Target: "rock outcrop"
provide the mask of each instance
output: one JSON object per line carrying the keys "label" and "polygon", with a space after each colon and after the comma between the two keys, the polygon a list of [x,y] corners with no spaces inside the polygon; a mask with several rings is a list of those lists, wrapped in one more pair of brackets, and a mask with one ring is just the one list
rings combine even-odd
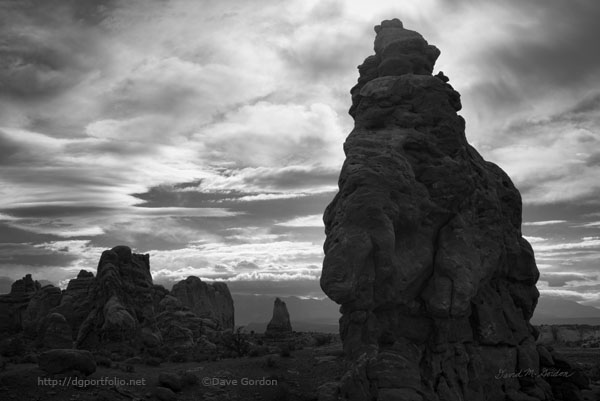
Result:
{"label": "rock outcrop", "polygon": [[24,332],[24,334],[30,337],[35,337],[39,335],[40,330],[44,323],[44,319],[49,313],[51,309],[59,305],[62,296],[60,288],[51,285],[47,285],[36,291],[34,295],[29,302],[24,312],[22,324]]}
{"label": "rock outcrop", "polygon": [[274,302],[273,314],[271,319],[267,326],[265,334],[268,336],[279,336],[288,334],[292,332],[292,325],[291,327],[289,312],[288,312],[286,304],[277,297]]}
{"label": "rock outcrop", "polygon": [[75,279],[70,280],[65,291],[63,291],[60,304],[51,311],[63,315],[71,327],[73,338],[76,339],[79,329],[91,310],[95,301],[93,297],[92,290],[95,283],[95,279],[94,274],[85,270],[81,270]]}
{"label": "rock outcrop", "polygon": [[191,276],[186,279],[179,282],[174,285],[171,291],[171,295],[178,299],[183,305],[187,307],[198,317],[211,319],[217,323],[217,329],[234,329],[234,306],[232,297],[226,284],[221,282],[217,282],[209,284],[201,281],[198,277]]}
{"label": "rock outcrop", "polygon": [[210,335],[218,337],[221,331],[233,329],[234,323],[233,301],[226,283],[205,283],[196,277],[190,277],[175,285],[172,294],[160,285],[154,285],[150,271],[149,255],[134,254],[128,246],[117,246],[102,253],[96,274],[83,270],[70,282],[64,291],[50,285],[43,287],[29,275],[14,283],[10,294],[0,296],[0,333],[22,335],[36,347],[64,349],[73,348],[79,349],[135,352],[173,352],[188,356],[193,352],[204,352],[215,347],[209,340]]}
{"label": "rock outcrop", "polygon": [[93,306],[79,329],[77,337],[77,346],[83,348],[96,348],[99,344],[114,343],[135,343],[143,327],[155,328],[156,324],[155,317],[159,299],[164,295],[157,292],[153,285],[150,272],[149,255],[132,254],[130,247],[119,246],[110,250],[104,251],[100,259],[97,270],[96,279],[90,294]]}
{"label": "rock outcrop", "polygon": [[30,301],[41,288],[41,286],[38,282],[33,280],[31,274],[28,274],[24,277],[14,282],[11,287],[11,293],[0,295],[0,332],[9,333],[14,333],[22,330],[26,311]]}
{"label": "rock outcrop", "polygon": [[339,178],[339,192],[325,211],[326,240],[321,286],[325,293],[341,306],[340,332],[345,352],[353,363],[338,387],[337,398],[352,400],[540,400],[553,398],[548,382],[538,375],[521,378],[511,375],[497,379],[498,372],[540,371],[540,357],[535,343],[536,332],[529,322],[539,295],[535,285],[539,275],[532,249],[521,233],[521,197],[508,176],[498,166],[484,160],[465,138],[465,120],[456,113],[461,109],[460,97],[443,74],[431,75],[439,51],[416,32],[404,29],[401,22],[395,19],[376,26],[375,53],[359,66],[360,78],[351,92],[355,127],[344,144],[346,159]]}
{"label": "rock outcrop", "polygon": [[41,344],[44,348],[55,349],[67,349],[73,347],[73,339],[72,330],[65,317],[58,313],[52,313],[44,318],[42,328],[39,333]]}

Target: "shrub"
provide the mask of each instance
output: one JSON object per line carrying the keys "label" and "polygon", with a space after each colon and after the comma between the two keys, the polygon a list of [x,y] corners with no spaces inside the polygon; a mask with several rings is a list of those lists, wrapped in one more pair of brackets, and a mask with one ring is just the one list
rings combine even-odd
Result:
{"label": "shrub", "polygon": [[274,357],[270,355],[266,357],[264,363],[265,367],[269,368],[273,368],[276,367],[276,361]]}
{"label": "shrub", "polygon": [[291,355],[291,351],[290,346],[289,344],[285,344],[280,347],[280,356],[283,357],[290,357]]}
{"label": "shrub", "polygon": [[198,384],[199,380],[198,376],[193,373],[189,371],[186,371],[181,374],[181,378],[182,386],[185,387],[192,387]]}
{"label": "shrub", "polygon": [[332,341],[332,336],[331,336],[327,334],[316,334],[314,337],[316,345],[317,346],[322,346],[330,344]]}
{"label": "shrub", "polygon": [[268,347],[264,346],[256,346],[256,345],[251,347],[248,353],[248,356],[252,357],[256,357],[266,355],[268,352]]}
{"label": "shrub", "polygon": [[224,333],[222,337],[218,339],[219,344],[220,344],[226,349],[233,352],[239,357],[247,355],[250,347],[250,343],[248,340],[248,335],[243,332],[243,327],[239,327],[235,332],[230,332]]}

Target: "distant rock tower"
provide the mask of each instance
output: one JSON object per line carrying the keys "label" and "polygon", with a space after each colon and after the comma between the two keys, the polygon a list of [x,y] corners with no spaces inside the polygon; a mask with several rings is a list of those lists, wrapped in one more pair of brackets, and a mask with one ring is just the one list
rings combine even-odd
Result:
{"label": "distant rock tower", "polygon": [[291,333],[292,330],[289,313],[286,304],[277,297],[274,302],[273,314],[272,318],[267,327],[265,334],[268,336],[279,336]]}
{"label": "distant rock tower", "polygon": [[[536,345],[537,330],[529,323],[539,295],[535,285],[539,275],[532,248],[521,234],[521,196],[506,173],[494,164],[484,160],[465,138],[465,120],[456,113],[461,109],[460,97],[443,74],[431,75],[440,52],[417,32],[406,30],[396,18],[376,26],[375,53],[360,66],[358,83],[351,91],[354,128],[344,143],[346,158],[339,179],[339,192],[324,213],[326,237],[321,287],[330,298],[341,305],[340,334],[351,365],[338,386],[324,386],[319,400],[429,401],[580,400],[579,388],[587,382],[568,365],[549,365],[548,351]],[[573,375],[563,380],[545,379],[538,374],[545,368],[567,370]],[[531,372],[525,377],[518,377],[519,372]]]}

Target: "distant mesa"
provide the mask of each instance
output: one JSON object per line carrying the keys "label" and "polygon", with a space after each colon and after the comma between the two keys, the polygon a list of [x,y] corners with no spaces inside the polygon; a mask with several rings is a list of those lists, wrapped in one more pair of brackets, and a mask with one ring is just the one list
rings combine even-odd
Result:
{"label": "distant mesa", "polygon": [[413,401],[480,400],[526,400],[581,399],[580,388],[586,384],[585,378],[548,380],[538,377],[523,381],[513,376],[497,380],[498,371],[513,372],[556,368],[559,360],[561,370],[573,368],[558,357],[542,358],[549,351],[536,343],[537,332],[530,322],[539,294],[535,285],[539,276],[532,249],[521,233],[521,197],[508,175],[496,165],[487,161],[465,140],[465,120],[456,113],[461,109],[460,97],[444,74],[432,75],[434,64],[440,52],[417,32],[406,30],[396,18],[376,26],[375,53],[358,66],[360,77],[351,92],[354,128],[344,143],[346,158],[339,177],[339,191],[324,213],[326,236],[321,288],[332,300],[341,305],[340,334],[351,366],[338,384],[323,386],[320,400],[409,400]]}
{"label": "distant mesa", "polygon": [[274,302],[273,313],[272,319],[270,321],[267,326],[265,334],[272,337],[285,335],[292,333],[292,328],[289,313],[287,309],[286,303],[281,300],[280,298],[276,298]]}
{"label": "distant mesa", "polygon": [[[167,347],[174,352],[188,353],[199,348],[213,349],[215,345],[206,340],[209,336],[234,327],[234,307],[231,295],[225,283],[206,283],[195,277],[190,277],[176,284],[171,293],[161,286],[152,284],[149,255],[134,254],[128,246],[118,246],[102,252],[96,274],[81,270],[75,279],[71,279],[64,291],[51,285],[42,286],[29,275],[15,282],[9,294],[0,295],[0,332],[8,336],[21,334],[42,349],[71,348],[90,350],[127,348],[135,352],[160,347]],[[64,354],[70,357],[76,354]]]}

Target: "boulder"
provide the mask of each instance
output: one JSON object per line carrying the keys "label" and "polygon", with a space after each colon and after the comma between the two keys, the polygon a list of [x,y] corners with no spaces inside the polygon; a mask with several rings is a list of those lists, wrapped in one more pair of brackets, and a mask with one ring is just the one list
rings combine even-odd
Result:
{"label": "boulder", "polygon": [[170,389],[165,387],[159,386],[157,386],[154,390],[154,396],[157,400],[162,401],[176,401],[177,397],[175,393]]}
{"label": "boulder", "polygon": [[[156,311],[160,298],[164,297],[166,290],[153,285],[149,263],[149,255],[143,255],[132,253],[130,248],[123,246],[118,246],[103,252],[99,262],[96,277],[88,291],[87,301],[92,305],[85,319],[79,327],[76,342],[78,348],[94,349],[103,344],[127,343],[136,347],[142,345],[141,332],[143,327],[156,327]],[[80,279],[88,279],[87,274]]]}
{"label": "boulder", "polygon": [[161,372],[158,377],[158,382],[160,386],[168,388],[175,392],[181,391],[182,387],[182,382],[180,376],[175,373],[171,372]]}
{"label": "boulder", "polygon": [[234,329],[234,304],[229,290],[226,284],[221,282],[207,283],[201,281],[198,277],[191,276],[186,279],[179,282],[174,285],[171,291],[171,295],[179,300],[183,306],[188,308],[199,317],[214,320],[219,330]]}
{"label": "boulder", "polygon": [[134,254],[128,246],[118,246],[103,252],[100,258],[96,275],[83,269],[68,285],[64,291],[50,285],[42,287],[28,275],[13,284],[11,293],[0,296],[0,332],[29,340],[37,347],[62,349],[71,348],[92,350],[103,349],[121,356],[159,348],[164,345],[172,350],[191,357],[196,352],[211,352],[215,345],[206,340],[206,335],[233,328],[233,301],[226,283],[205,283],[196,277],[190,277],[175,286],[173,296],[162,286],[153,284],[149,262],[149,255]]}
{"label": "boulder", "polygon": [[[368,57],[359,68],[360,78],[351,92],[354,128],[344,143],[346,158],[339,177],[339,191],[324,213],[326,237],[321,287],[332,300],[341,305],[340,332],[345,353],[352,363],[340,383],[338,399],[347,400],[494,400],[517,399],[546,399],[547,381],[510,376],[496,378],[499,372],[538,371],[540,358],[535,342],[537,332],[529,322],[540,294],[535,285],[539,276],[532,248],[521,234],[521,196],[506,173],[493,163],[486,161],[466,140],[464,119],[456,113],[461,109],[460,97],[443,74],[431,75],[439,51],[416,32],[407,30],[397,18],[376,26],[375,55]],[[579,383],[561,381],[565,386],[551,385],[565,394]]]}
{"label": "boulder", "polygon": [[92,291],[95,281],[94,274],[85,270],[80,270],[76,278],[69,281],[67,288],[63,292],[60,304],[50,311],[63,315],[71,327],[73,336],[75,338],[81,325],[88,316],[92,309],[94,302]]}
{"label": "boulder", "polygon": [[267,326],[265,334],[270,336],[277,335],[288,334],[292,332],[292,327],[290,321],[290,317],[287,308],[286,304],[277,297],[274,302],[273,314],[272,318]]}
{"label": "boulder", "polygon": [[40,354],[38,363],[40,368],[46,372],[51,374],[55,374],[76,371],[88,376],[96,371],[96,365],[94,357],[89,351],[72,349],[54,349]]}

